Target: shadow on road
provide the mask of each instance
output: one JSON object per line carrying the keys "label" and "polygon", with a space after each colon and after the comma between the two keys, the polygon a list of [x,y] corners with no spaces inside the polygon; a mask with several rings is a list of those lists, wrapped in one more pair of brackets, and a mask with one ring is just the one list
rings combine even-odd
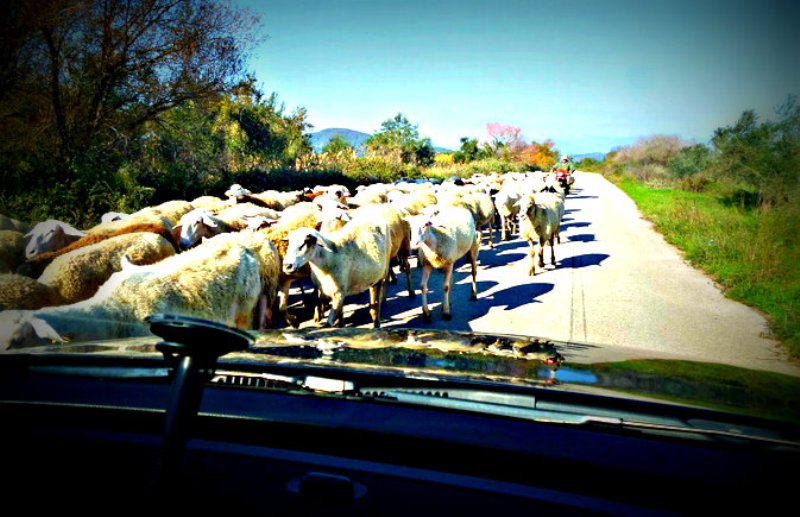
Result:
{"label": "shadow on road", "polygon": [[595,234],[586,233],[586,234],[569,235],[568,238],[569,241],[580,242],[592,242],[596,241]]}
{"label": "shadow on road", "polygon": [[[467,290],[465,296],[459,296],[458,289],[454,289],[452,300],[452,307],[453,319],[449,321],[442,320],[441,297],[441,285],[438,292],[433,292],[430,288],[428,301],[432,314],[432,322],[426,322],[422,315],[420,307],[420,300],[409,308],[415,308],[420,312],[402,324],[403,327],[420,328],[439,328],[457,330],[471,330],[470,322],[486,315],[490,309],[501,310],[512,310],[531,303],[539,303],[538,297],[553,290],[555,285],[551,283],[542,283],[522,284],[486,294],[497,282],[478,282],[479,300],[468,302],[469,282],[464,286]],[[389,312],[383,312],[387,319],[391,316]],[[391,312],[395,313],[392,307]]]}
{"label": "shadow on road", "polygon": [[589,253],[591,254],[577,255],[560,260],[560,267],[564,267],[568,268],[577,269],[592,266],[598,266],[610,256],[608,254]]}
{"label": "shadow on road", "polygon": [[568,222],[570,223],[562,224],[559,229],[563,232],[571,228],[582,228],[590,226],[593,223],[589,222]]}

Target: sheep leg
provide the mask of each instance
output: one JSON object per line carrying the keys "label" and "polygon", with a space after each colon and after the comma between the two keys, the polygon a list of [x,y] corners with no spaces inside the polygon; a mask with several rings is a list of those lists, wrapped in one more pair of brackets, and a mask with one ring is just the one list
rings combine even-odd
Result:
{"label": "sheep leg", "polygon": [[406,274],[407,282],[408,293],[409,298],[415,298],[415,292],[412,285],[411,274],[411,268],[410,263],[408,257],[404,257],[401,262],[403,268]]}
{"label": "sheep leg", "polygon": [[472,293],[470,297],[470,301],[477,301],[477,284],[476,280],[477,276],[477,259],[479,250],[479,246],[475,245],[470,251],[470,261],[472,270]]}
{"label": "sheep leg", "polygon": [[422,299],[422,303],[423,317],[426,322],[431,322],[431,315],[430,311],[428,307],[427,299],[428,289],[428,281],[433,267],[428,264],[424,264],[421,278],[420,282],[421,286]]}
{"label": "sheep leg", "polygon": [[544,253],[544,248],[546,243],[545,239],[541,238],[540,237],[539,242],[538,264],[540,268],[544,268],[544,261],[543,257]]}
{"label": "sheep leg", "polygon": [[505,215],[501,214],[500,216],[501,222],[501,240],[503,241],[507,240],[507,226],[506,228],[507,223]]}
{"label": "sheep leg", "polygon": [[556,261],[554,251],[554,236],[551,236],[549,240],[550,249],[551,253],[551,263],[554,267],[556,265]]}
{"label": "sheep leg", "polygon": [[450,303],[450,294],[452,286],[453,264],[451,263],[446,268],[443,283],[443,312],[442,319],[448,321],[452,319]]}
{"label": "sheep leg", "polygon": [[328,326],[335,327],[340,327],[342,324],[342,317],[344,301],[344,295],[340,292],[336,292],[331,297],[331,308],[328,320]]}
{"label": "sheep leg", "polygon": [[373,328],[380,328],[380,313],[385,281],[382,280],[370,288],[370,313],[373,323]]}
{"label": "sheep leg", "polygon": [[535,243],[533,240],[529,240],[529,249],[530,263],[529,276],[535,276],[535,272],[536,252]]}
{"label": "sheep leg", "polygon": [[285,278],[281,282],[278,298],[279,298],[279,304],[278,309],[285,319],[292,327],[297,328],[300,326],[297,317],[289,313],[288,308],[288,302],[289,290],[293,280],[290,278]]}

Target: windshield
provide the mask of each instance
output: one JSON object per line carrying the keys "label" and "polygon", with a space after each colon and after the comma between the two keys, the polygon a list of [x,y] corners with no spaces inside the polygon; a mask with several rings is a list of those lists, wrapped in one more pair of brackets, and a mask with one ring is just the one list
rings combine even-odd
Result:
{"label": "windshield", "polygon": [[790,49],[798,48],[797,6],[782,2],[721,4],[585,2],[571,4],[460,2],[216,2],[106,2],[90,1],[58,3],[10,2],[3,10],[0,149],[0,349],[10,354],[111,352],[135,357],[155,350],[129,343],[156,344],[149,318],[161,314],[199,318],[248,332],[255,340],[243,357],[254,363],[294,362],[415,375],[476,378],[499,385],[543,385],[577,390],[592,387],[796,420],[800,377],[800,239],[796,230],[800,204],[800,76]]}

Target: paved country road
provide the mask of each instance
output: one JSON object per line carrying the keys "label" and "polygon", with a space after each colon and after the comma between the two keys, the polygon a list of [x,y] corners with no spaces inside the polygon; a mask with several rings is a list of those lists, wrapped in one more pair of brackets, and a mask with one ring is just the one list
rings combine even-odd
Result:
{"label": "paved country road", "polygon": [[[545,251],[546,270],[529,277],[528,244],[516,238],[496,244],[494,251],[483,245],[479,254],[478,301],[470,302],[469,266],[460,260],[454,279],[452,321],[441,320],[442,273],[434,273],[429,283],[429,300],[434,320],[427,324],[421,317],[420,298],[408,299],[404,277],[390,287],[382,312],[382,326],[465,330],[534,336],[589,345],[616,344],[616,356],[603,355],[603,360],[652,357],[681,358],[715,362],[800,376],[800,364],[790,361],[782,345],[768,337],[767,321],[757,311],[724,297],[712,280],[686,263],[677,249],[670,245],[641,216],[632,200],[599,174],[577,172],[575,188],[567,198],[560,245],[556,244],[556,268],[549,265],[549,250]],[[348,297],[343,319],[345,326],[372,327],[367,312],[368,294]],[[419,289],[420,268],[413,269],[414,288]],[[589,357],[597,347],[576,347]],[[302,327],[314,326],[309,320]]]}

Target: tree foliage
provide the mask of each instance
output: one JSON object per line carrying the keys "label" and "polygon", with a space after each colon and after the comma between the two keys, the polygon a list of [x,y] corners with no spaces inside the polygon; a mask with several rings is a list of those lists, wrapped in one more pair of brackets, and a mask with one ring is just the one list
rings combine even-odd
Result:
{"label": "tree foliage", "polygon": [[759,204],[774,204],[788,199],[791,194],[796,192],[800,183],[800,108],[792,96],[778,110],[779,120],[759,123],[757,115],[751,110],[744,112],[734,125],[716,129],[712,141],[717,155],[711,170],[717,175],[740,182],[756,190]]}
{"label": "tree foliage", "polygon": [[386,120],[381,124],[381,129],[368,138],[365,143],[367,154],[373,157],[383,157],[397,160],[402,163],[426,166],[434,163],[435,151],[429,138],[420,138],[417,125],[411,123],[401,112],[394,117]]}

